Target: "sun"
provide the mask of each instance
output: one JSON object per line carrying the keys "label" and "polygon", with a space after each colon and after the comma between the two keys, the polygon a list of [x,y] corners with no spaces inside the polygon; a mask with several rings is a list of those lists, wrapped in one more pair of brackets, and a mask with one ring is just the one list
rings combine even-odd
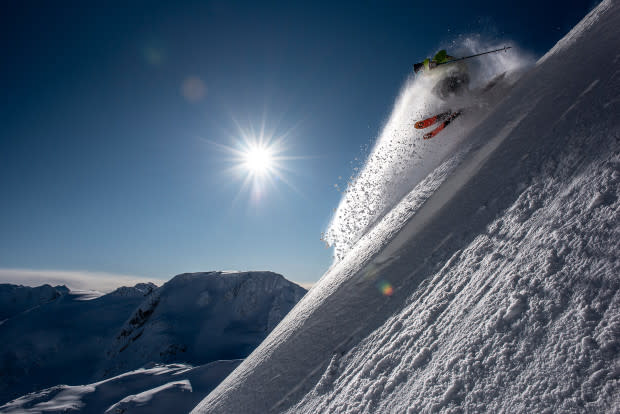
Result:
{"label": "sun", "polygon": [[230,144],[224,144],[209,140],[205,140],[227,154],[224,160],[230,166],[224,170],[227,176],[227,182],[240,182],[240,188],[234,199],[233,203],[247,195],[250,202],[254,205],[272,198],[271,196],[281,192],[281,187],[286,186],[301,195],[301,192],[288,177],[294,172],[296,163],[309,157],[303,156],[294,156],[290,154],[290,143],[296,127],[280,133],[265,127],[267,121],[263,120],[261,127],[256,129],[251,126],[243,128],[235,121],[237,127],[235,131],[231,131],[228,137]]}
{"label": "sun", "polygon": [[280,142],[268,136],[262,136],[256,137],[252,135],[245,135],[241,145],[237,152],[237,170],[244,176],[242,188],[248,189],[252,200],[256,202],[262,200],[267,194],[269,188],[274,188],[277,182],[285,181],[283,175],[283,161],[287,158],[282,155],[282,149]]}
{"label": "sun", "polygon": [[283,183],[294,190],[298,191],[292,183],[286,177],[286,172],[290,172],[291,163],[301,158],[288,155],[287,142],[288,134],[278,135],[265,131],[263,127],[259,132],[252,129],[246,130],[239,128],[235,136],[231,136],[232,146],[225,146],[221,147],[232,156],[227,160],[232,164],[229,171],[242,183],[237,199],[241,193],[248,193],[252,202],[258,202],[267,198],[269,194]]}
{"label": "sun", "polygon": [[271,148],[255,144],[252,144],[247,148],[243,154],[243,167],[251,174],[259,176],[263,176],[273,172],[275,165],[275,154]]}

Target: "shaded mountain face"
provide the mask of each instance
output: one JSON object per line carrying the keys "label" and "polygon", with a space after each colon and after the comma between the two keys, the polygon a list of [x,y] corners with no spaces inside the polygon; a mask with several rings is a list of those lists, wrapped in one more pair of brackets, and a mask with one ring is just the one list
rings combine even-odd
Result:
{"label": "shaded mountain face", "polygon": [[139,284],[133,287],[123,287],[93,300],[84,300],[84,294],[70,292],[42,305],[8,319],[0,327],[0,404],[30,392],[61,384],[85,384],[137,368],[151,362],[185,362],[196,365],[223,359],[245,358],[297,302],[305,294],[305,290],[277,274],[269,272],[252,272],[225,274],[218,272],[178,275],[159,289],[154,284]]}
{"label": "shaded mountain face", "polygon": [[304,295],[306,290],[271,272],[249,272],[233,273],[211,272],[178,275],[153,293],[136,310],[116,335],[112,344],[106,352],[107,356],[99,370],[99,375],[106,377],[137,368],[148,362],[189,362],[201,364],[216,360],[245,358],[267,335]]}
{"label": "shaded mountain face", "polygon": [[82,292],[76,293],[69,292],[52,301],[13,316],[0,326],[0,402],[5,402],[20,395],[58,384],[75,384],[84,383],[89,380],[104,354],[105,347],[131,313],[143,300],[144,296],[125,296],[110,294],[86,301]]}
{"label": "shaded mountain face", "polygon": [[0,322],[1,322],[24,311],[54,300],[58,298],[62,295],[68,293],[68,289],[64,286],[59,286],[53,287],[47,284],[37,287],[32,287],[9,284],[0,284]]}
{"label": "shaded mountain face", "polygon": [[196,407],[192,413],[298,413],[613,412],[620,412],[620,265],[618,258],[620,195],[620,71],[620,6],[617,1],[605,0],[506,92],[506,97],[474,123],[464,115],[442,133],[441,140],[432,140],[426,145],[451,145],[455,147],[431,174],[413,184],[404,198],[352,246],[249,357]]}
{"label": "shaded mountain face", "polygon": [[184,413],[188,412],[240,363],[240,359],[239,360],[219,361],[196,367],[185,364],[152,365],[97,382],[85,385],[59,385],[25,395],[0,407],[2,414],[33,414],[74,412],[115,414],[122,413],[138,413],[153,414]]}

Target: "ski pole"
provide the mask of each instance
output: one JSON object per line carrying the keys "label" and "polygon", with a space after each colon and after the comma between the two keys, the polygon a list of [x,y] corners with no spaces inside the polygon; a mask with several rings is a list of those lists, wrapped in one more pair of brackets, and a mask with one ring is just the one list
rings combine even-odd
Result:
{"label": "ski pole", "polygon": [[476,57],[483,55],[497,52],[502,51],[508,51],[506,50],[513,48],[510,46],[505,46],[505,47],[494,50],[481,53],[456,59],[436,64],[438,65],[436,66],[453,63],[459,61]]}

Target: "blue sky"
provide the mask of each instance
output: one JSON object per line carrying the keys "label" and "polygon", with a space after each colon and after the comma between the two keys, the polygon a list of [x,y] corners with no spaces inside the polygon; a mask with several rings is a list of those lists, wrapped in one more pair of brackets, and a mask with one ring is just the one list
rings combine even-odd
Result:
{"label": "blue sky", "polygon": [[[1,54],[0,82],[0,269],[30,269],[130,275],[166,280],[178,273],[226,269],[273,270],[299,282],[315,282],[331,264],[331,253],[319,240],[341,196],[332,185],[352,173],[352,166],[377,135],[412,65],[462,35],[479,34],[491,39],[509,39],[538,57],[544,53],[598,3],[593,1],[563,2],[524,0],[519,2],[476,1],[276,2],[181,1],[83,2],[4,2],[0,7]],[[243,175],[227,148],[236,148],[239,141],[259,134],[262,129],[266,138],[282,139],[282,174],[256,198],[243,185]]]}

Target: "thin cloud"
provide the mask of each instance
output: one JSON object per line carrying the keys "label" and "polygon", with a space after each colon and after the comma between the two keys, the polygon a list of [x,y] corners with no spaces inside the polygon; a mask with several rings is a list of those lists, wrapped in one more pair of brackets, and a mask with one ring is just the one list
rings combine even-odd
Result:
{"label": "thin cloud", "polygon": [[310,290],[316,283],[312,282],[293,282],[300,286],[306,289],[306,290]]}
{"label": "thin cloud", "polygon": [[4,268],[0,268],[0,283],[4,283],[19,284],[29,286],[39,286],[44,284],[57,285],[65,285],[71,289],[86,290],[94,290],[102,292],[110,292],[121,286],[133,286],[138,283],[157,282],[162,282],[156,279],[150,279],[133,275],[115,274],[102,272],[80,271],[48,270],[16,269]]}

